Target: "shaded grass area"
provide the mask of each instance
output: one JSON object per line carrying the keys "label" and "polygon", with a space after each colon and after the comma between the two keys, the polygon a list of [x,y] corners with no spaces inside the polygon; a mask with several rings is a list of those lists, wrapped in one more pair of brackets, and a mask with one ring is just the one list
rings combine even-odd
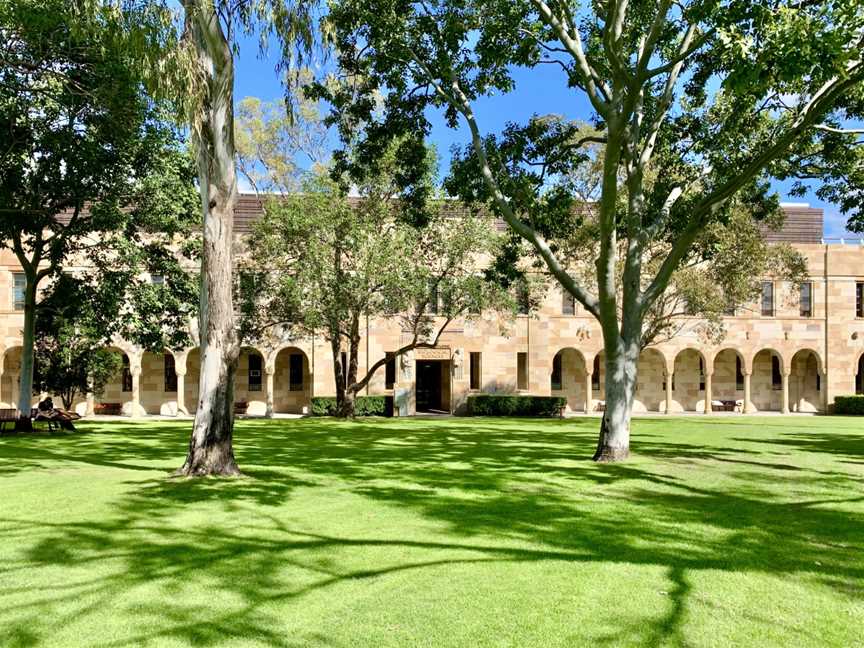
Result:
{"label": "shaded grass area", "polygon": [[238,422],[234,449],[245,478],[188,480],[166,478],[182,463],[189,423],[83,423],[79,435],[0,437],[0,644],[76,646],[847,646],[864,645],[864,428],[853,418],[707,418],[643,419],[634,422],[633,459],[625,464],[599,465],[589,461],[596,439],[597,420],[427,419],[360,420],[353,423],[316,419]]}

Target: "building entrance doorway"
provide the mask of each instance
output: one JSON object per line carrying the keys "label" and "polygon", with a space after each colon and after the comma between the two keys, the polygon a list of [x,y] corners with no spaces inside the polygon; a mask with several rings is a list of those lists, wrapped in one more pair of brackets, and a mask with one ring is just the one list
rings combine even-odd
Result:
{"label": "building entrance doorway", "polygon": [[441,360],[418,360],[416,364],[416,412],[446,413],[450,411],[449,361]]}

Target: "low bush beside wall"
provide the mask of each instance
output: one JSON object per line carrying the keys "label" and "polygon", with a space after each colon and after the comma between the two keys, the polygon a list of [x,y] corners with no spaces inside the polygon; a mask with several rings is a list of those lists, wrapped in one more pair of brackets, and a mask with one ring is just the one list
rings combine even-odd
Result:
{"label": "low bush beside wall", "polygon": [[853,415],[857,415],[864,416],[864,395],[859,395],[855,396],[839,396],[834,399],[834,414]]}
{"label": "low bush beside wall", "polygon": [[476,416],[521,416],[554,417],[559,416],[562,410],[566,405],[566,398],[562,397],[501,394],[483,394],[468,397],[468,414]]}
{"label": "low bush beside wall", "polygon": [[[392,416],[392,406],[388,408],[387,399],[393,397],[383,396],[360,396],[355,399],[355,412],[356,416]],[[336,415],[337,407],[337,402],[335,397],[313,397],[311,411],[313,416],[332,416]]]}

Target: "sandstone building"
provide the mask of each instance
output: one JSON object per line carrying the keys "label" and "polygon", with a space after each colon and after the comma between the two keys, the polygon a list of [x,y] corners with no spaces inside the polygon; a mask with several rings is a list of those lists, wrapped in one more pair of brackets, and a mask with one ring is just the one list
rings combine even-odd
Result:
{"label": "sandstone building", "polygon": [[[786,205],[787,220],[782,230],[768,235],[770,239],[790,242],[807,257],[810,277],[803,286],[764,281],[761,303],[742,306],[726,319],[727,334],[721,345],[707,345],[689,326],[673,340],[645,350],[640,361],[635,411],[711,411],[737,403],[739,411],[815,412],[828,410],[836,396],[864,392],[864,241],[822,241],[822,211],[801,205]],[[512,392],[566,396],[571,411],[598,411],[604,398],[602,338],[598,324],[556,286],[549,289],[538,311],[509,321],[503,334],[499,322],[490,319],[451,325],[436,349],[420,349],[392,361],[375,376],[367,391],[371,394],[394,394],[400,414],[420,412],[464,412],[467,395],[484,392]],[[329,346],[321,337],[309,336],[242,350],[236,381],[236,401],[246,404],[248,415],[308,412],[311,397],[335,394],[333,365]],[[157,355],[120,342],[116,348],[124,358],[124,369],[100,396],[75,404],[79,412],[119,410],[129,415],[193,413],[197,400],[199,352],[196,348],[176,349]],[[21,341],[23,278],[14,256],[6,249],[0,255],[0,407],[16,406]],[[368,321],[359,360],[361,370],[405,343],[398,321]],[[237,210],[234,227],[241,236],[260,209],[256,197],[243,195]]]}

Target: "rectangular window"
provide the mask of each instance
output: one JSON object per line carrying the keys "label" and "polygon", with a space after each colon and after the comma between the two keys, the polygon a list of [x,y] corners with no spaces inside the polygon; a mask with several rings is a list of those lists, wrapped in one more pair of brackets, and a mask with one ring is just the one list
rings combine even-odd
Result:
{"label": "rectangular window", "polygon": [[801,317],[812,317],[812,282],[802,282],[799,287],[799,309]]}
{"label": "rectangular window", "polygon": [[744,377],[742,369],[742,363],[741,358],[736,356],[736,390],[744,390]]}
{"label": "rectangular window", "polygon": [[[303,354],[291,354],[289,357],[289,391],[303,391],[303,386],[304,370],[303,363]],[[345,354],[343,351],[343,363]]]}
{"label": "rectangular window", "polygon": [[600,387],[600,360],[599,355],[594,357],[593,366],[593,371],[591,380],[592,384],[592,390],[599,391]]}
{"label": "rectangular window", "polygon": [[562,390],[562,356],[560,352],[554,356],[553,361],[551,377],[551,390]]}
{"label": "rectangular window", "polygon": [[124,354],[123,358],[122,373],[121,379],[122,383],[122,392],[132,392],[133,384],[129,358]]}
{"label": "rectangular window", "polygon": [[17,311],[24,310],[25,306],[26,277],[24,273],[13,273],[13,309]]}
{"label": "rectangular window", "polygon": [[565,290],[562,293],[562,315],[575,315],[576,307],[576,303],[575,298]]}
{"label": "rectangular window", "polygon": [[762,317],[774,317],[774,283],[766,280],[762,285],[761,311]]}
{"label": "rectangular window", "polygon": [[860,318],[864,318],[864,282],[856,282],[856,316]]}
{"label": "rectangular window", "polygon": [[469,359],[469,388],[473,390],[477,390],[481,389],[481,352],[470,352]]}
{"label": "rectangular window", "polygon": [[522,390],[528,390],[528,356],[526,352],[517,352],[517,389]]}
{"label": "rectangular window", "polygon": [[386,357],[385,372],[385,389],[393,389],[396,381],[396,357],[394,352],[386,352],[385,357]]}
{"label": "rectangular window", "polygon": [[700,358],[699,363],[699,390],[704,391],[705,389],[705,383],[704,364],[702,358]]}
{"label": "rectangular window", "polygon": [[263,358],[256,353],[248,355],[248,372],[247,376],[248,380],[248,391],[262,391],[262,370]]}
{"label": "rectangular window", "polygon": [[170,353],[163,353],[164,373],[164,392],[177,392],[177,375],[175,369],[175,357]]}
{"label": "rectangular window", "polygon": [[776,356],[772,356],[772,390],[782,390],[782,378],[779,358]]}

